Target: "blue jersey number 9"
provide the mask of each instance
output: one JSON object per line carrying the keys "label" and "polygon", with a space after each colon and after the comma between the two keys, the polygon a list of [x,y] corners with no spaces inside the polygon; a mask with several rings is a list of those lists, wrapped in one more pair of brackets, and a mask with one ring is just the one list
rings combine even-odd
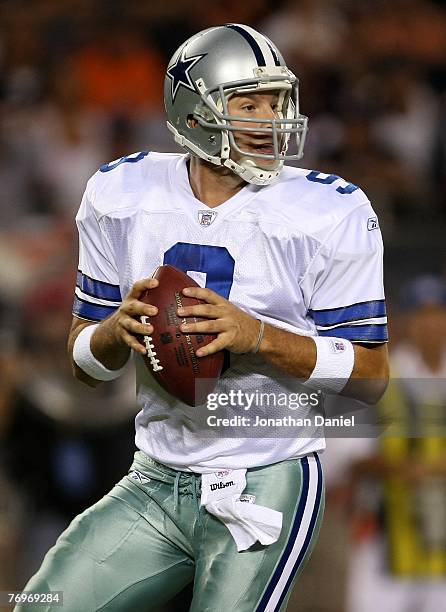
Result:
{"label": "blue jersey number 9", "polygon": [[164,255],[164,264],[168,264],[176,267],[184,272],[193,271],[204,273],[206,274],[206,287],[211,289],[226,299],[228,299],[232,287],[235,262],[233,258],[225,247],[194,244],[179,242],[170,248]]}

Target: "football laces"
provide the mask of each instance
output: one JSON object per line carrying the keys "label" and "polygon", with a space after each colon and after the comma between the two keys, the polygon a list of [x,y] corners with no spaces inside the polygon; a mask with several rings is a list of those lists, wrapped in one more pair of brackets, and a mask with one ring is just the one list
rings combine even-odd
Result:
{"label": "football laces", "polygon": [[[145,347],[147,351],[147,356],[149,360],[153,370],[155,372],[163,370],[163,366],[160,364],[160,360],[156,358],[157,354],[155,350],[154,351],[155,346],[154,346],[152,337],[148,335],[144,335],[143,340]],[[142,324],[148,324],[150,320],[150,317],[142,315],[140,318]]]}

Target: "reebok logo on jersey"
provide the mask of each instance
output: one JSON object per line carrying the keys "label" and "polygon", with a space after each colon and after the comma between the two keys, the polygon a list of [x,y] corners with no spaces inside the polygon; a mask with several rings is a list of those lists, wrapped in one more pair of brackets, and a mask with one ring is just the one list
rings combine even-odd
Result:
{"label": "reebok logo on jersey", "polygon": [[234,486],[234,482],[233,481],[229,481],[226,483],[221,482],[215,483],[211,483],[210,486],[210,490],[213,491],[220,489],[223,489],[232,486]]}
{"label": "reebok logo on jersey", "polygon": [[373,218],[369,218],[367,222],[367,227],[368,231],[371,231],[379,228],[379,225],[377,217],[371,217]]}

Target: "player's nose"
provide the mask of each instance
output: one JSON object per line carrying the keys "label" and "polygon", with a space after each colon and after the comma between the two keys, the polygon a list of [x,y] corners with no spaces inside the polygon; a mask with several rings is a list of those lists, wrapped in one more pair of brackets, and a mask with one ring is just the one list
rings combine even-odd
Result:
{"label": "player's nose", "polygon": [[[255,118],[259,120],[272,120],[278,117],[276,110],[269,105],[264,105],[258,109],[257,113]],[[259,127],[271,129],[271,125],[259,122],[258,124],[253,124],[259,126]]]}

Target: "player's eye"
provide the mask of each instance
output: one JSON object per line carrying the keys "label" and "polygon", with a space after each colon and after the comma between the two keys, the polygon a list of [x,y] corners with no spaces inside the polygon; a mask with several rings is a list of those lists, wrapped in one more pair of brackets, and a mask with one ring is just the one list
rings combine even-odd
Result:
{"label": "player's eye", "polygon": [[242,110],[245,110],[249,112],[254,110],[255,108],[256,107],[252,104],[246,104],[242,106]]}

